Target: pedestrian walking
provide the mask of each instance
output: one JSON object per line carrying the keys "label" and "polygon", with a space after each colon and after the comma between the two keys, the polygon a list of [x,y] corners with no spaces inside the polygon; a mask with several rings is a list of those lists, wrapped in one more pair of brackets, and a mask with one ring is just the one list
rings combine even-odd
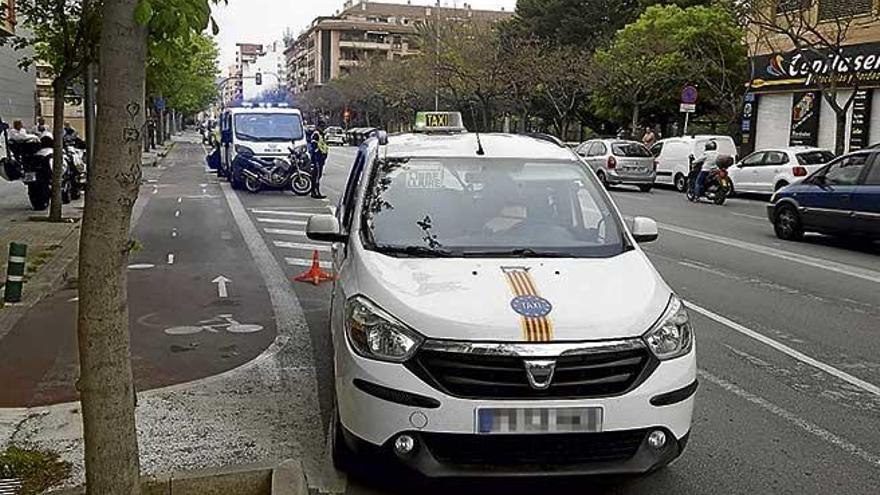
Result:
{"label": "pedestrian walking", "polygon": [[45,118],[41,117],[40,116],[37,120],[37,124],[35,127],[35,134],[38,135],[42,135],[49,130],[48,126],[47,126]]}
{"label": "pedestrian walking", "polygon": [[324,124],[318,124],[315,129],[309,142],[309,148],[312,164],[312,170],[311,174],[312,180],[312,188],[311,197],[317,199],[323,199],[327,197],[320,192],[320,182],[323,174],[323,170],[329,151],[329,147],[324,138],[323,133]]}
{"label": "pedestrian walking", "polygon": [[656,143],[657,137],[651,125],[645,127],[645,132],[642,139],[643,144],[649,149]]}

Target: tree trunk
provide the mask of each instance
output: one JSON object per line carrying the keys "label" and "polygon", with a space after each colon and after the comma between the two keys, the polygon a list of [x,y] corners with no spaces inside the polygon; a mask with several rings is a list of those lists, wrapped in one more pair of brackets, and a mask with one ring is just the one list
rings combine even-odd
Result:
{"label": "tree trunk", "polygon": [[52,180],[52,192],[49,219],[52,222],[62,222],[62,193],[61,188],[64,164],[63,155],[64,116],[65,104],[64,97],[67,86],[63,78],[58,78],[53,81],[54,102],[53,109],[53,138],[54,142],[53,153]]}
{"label": "tree trunk", "polygon": [[103,4],[103,27],[101,32],[98,104],[98,123],[94,159],[90,169],[90,184],[85,206],[80,244],[78,335],[80,374],[78,386],[81,396],[85,444],[85,460],[87,491],[89,495],[139,495],[139,460],[135,418],[135,392],[132,379],[126,270],[130,248],[129,233],[132,209],[137,197],[141,174],[140,134],[144,120],[146,29],[135,21],[135,10],[140,0],[105,0]]}
{"label": "tree trunk", "polygon": [[842,109],[844,110],[836,114],[836,125],[835,148],[835,153],[839,156],[845,154],[846,142],[847,109]]}
{"label": "tree trunk", "polygon": [[165,111],[157,108],[156,113],[157,129],[157,144],[161,146],[164,144],[165,136]]}
{"label": "tree trunk", "polygon": [[632,139],[636,139],[637,130],[639,125],[640,113],[640,105],[638,102],[634,102],[633,106],[632,119],[631,129],[632,133]]}

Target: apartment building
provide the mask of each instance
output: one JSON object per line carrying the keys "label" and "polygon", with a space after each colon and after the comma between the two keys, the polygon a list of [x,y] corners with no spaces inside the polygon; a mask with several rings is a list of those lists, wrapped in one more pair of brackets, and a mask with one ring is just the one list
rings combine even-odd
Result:
{"label": "apartment building", "polygon": [[827,33],[832,38],[844,33],[841,54],[825,49],[819,51],[822,56],[808,50],[795,50],[789,36],[770,34],[759,26],[753,25],[747,40],[751,53],[752,76],[742,119],[743,151],[798,145],[817,146],[834,150],[836,135],[836,115],[828,101],[819,92],[822,85],[830,86],[833,80],[840,89],[837,99],[843,105],[859,87],[847,116],[846,135],[846,150],[857,150],[880,141],[880,21],[880,0],[781,0],[769,8],[776,9],[760,18],[766,22],[773,19],[782,26],[797,22]]}
{"label": "apartment building", "polygon": [[513,16],[511,12],[474,9],[465,2],[460,8],[347,0],[336,15],[316,18],[309,27],[296,37],[287,37],[286,55],[288,85],[294,93],[299,93],[347,74],[365,60],[372,57],[391,59],[409,56],[418,52],[417,27],[437,19],[448,22],[471,20],[491,22],[507,19]]}
{"label": "apartment building", "polygon": [[[18,51],[7,45],[0,47],[0,87],[3,91],[0,100],[0,119],[10,124],[15,120],[22,120],[26,126],[31,126],[34,122],[36,100],[35,99],[35,70],[31,68],[23,72],[18,65],[21,58],[34,56],[32,50],[27,49]],[[4,12],[3,19],[0,23],[0,37],[14,36],[18,28],[16,20],[14,0],[0,0],[0,9]]]}

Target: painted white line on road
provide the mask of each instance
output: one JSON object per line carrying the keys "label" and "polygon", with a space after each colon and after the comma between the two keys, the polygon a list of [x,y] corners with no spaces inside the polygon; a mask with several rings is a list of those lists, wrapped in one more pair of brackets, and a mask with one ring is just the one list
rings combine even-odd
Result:
{"label": "painted white line on road", "polygon": [[273,235],[284,235],[300,237],[306,237],[305,231],[301,231],[281,229],[275,229],[268,228],[264,229],[265,233]]}
{"label": "painted white line on road", "polygon": [[178,232],[177,229],[173,229],[171,234],[172,238],[176,238],[178,236]]}
{"label": "painted white line on road", "polygon": [[154,188],[152,190],[152,194],[157,194],[158,192],[158,188],[154,186]]}
{"label": "painted white line on road", "polygon": [[175,255],[171,253],[170,252],[167,256],[167,264],[169,265],[173,265],[175,260]]}
{"label": "painted white line on road", "polygon": [[182,197],[178,197],[177,199],[177,203],[179,204],[182,203]]}
{"label": "painted white line on road", "polygon": [[174,215],[175,217],[179,217],[181,213],[180,209],[176,210]]}
{"label": "painted white line on road", "polygon": [[761,408],[774,415],[783,419],[826,442],[831,444],[875,466],[880,468],[880,456],[871,453],[843,438],[819,426],[805,420],[791,412],[761,397],[751,393],[728,381],[702,370],[698,370],[699,377]]}
{"label": "painted white line on road", "polygon": [[734,212],[728,212],[728,214],[735,216],[751,219],[753,219],[759,221],[763,223],[765,222],[769,223],[769,220],[765,217],[763,217],[755,215],[746,214]]}
{"label": "painted white line on road", "polygon": [[143,270],[150,269],[155,267],[155,265],[151,264],[144,263],[142,264],[132,264],[128,266],[129,271],[130,270]]}
{"label": "painted white line on road", "polygon": [[803,363],[812,366],[876,396],[880,396],[880,387],[858,378],[832,366],[817,360],[790,347],[760,333],[697,305],[690,301],[686,301],[687,307],[705,316],[746,336],[758,341]]}
{"label": "painted white line on road", "polygon": [[211,281],[212,283],[217,284],[218,292],[218,298],[227,298],[228,296],[227,284],[231,283],[233,281],[221,275]]}
{"label": "painted white line on road", "polygon": [[331,249],[329,245],[310,244],[304,243],[300,243],[281,241],[273,241],[273,243],[276,247],[288,249],[297,249],[315,251],[326,252],[330,252]]}
{"label": "painted white line on road", "polygon": [[273,211],[277,210],[281,211],[286,210],[317,210],[326,212],[333,207],[323,206],[262,206],[256,209],[251,209],[252,212],[258,209],[258,210]]}
{"label": "painted white line on road", "polygon": [[616,194],[612,194],[612,197],[616,200],[620,198],[625,198],[634,199],[640,201],[651,201],[651,197],[637,196],[636,193],[629,194],[623,193],[618,193]]}
{"label": "painted white line on road", "polygon": [[[303,266],[307,267],[311,266],[313,262],[311,259],[295,258],[285,258],[286,265],[295,266]],[[332,263],[325,261],[319,261],[319,266],[324,269],[328,269],[332,268]]]}
{"label": "painted white line on road", "polygon": [[253,209],[251,213],[258,214],[270,215],[291,216],[309,218],[312,216],[316,215],[316,213],[308,213],[292,211],[278,211],[257,209]]}
{"label": "painted white line on road", "polygon": [[306,221],[290,220],[284,219],[262,218],[257,218],[256,221],[263,223],[271,223],[291,225],[299,225],[304,226],[308,223]]}
{"label": "painted white line on road", "polygon": [[730,238],[702,232],[667,224],[659,224],[661,229],[687,236],[738,248],[781,259],[865,280],[876,283],[880,283],[880,272],[833,261],[799,254],[770,247],[737,240]]}

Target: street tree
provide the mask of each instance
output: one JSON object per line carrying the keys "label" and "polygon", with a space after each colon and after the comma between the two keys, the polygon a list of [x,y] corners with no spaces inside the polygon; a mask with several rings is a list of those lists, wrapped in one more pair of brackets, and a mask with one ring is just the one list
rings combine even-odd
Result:
{"label": "street tree", "polygon": [[641,11],[640,0],[518,0],[516,10],[516,16],[507,27],[525,38],[537,37],[552,42],[575,46],[584,51],[591,52],[607,43],[619,29],[636,19]]}
{"label": "street tree", "polygon": [[219,53],[216,43],[212,37],[202,33],[195,35],[188,35],[170,39],[160,39],[152,38],[149,43],[147,62],[147,96],[164,97],[168,108],[176,110],[184,115],[193,114],[209,106],[216,97],[216,78],[218,74],[217,64]]}
{"label": "street tree", "polygon": [[816,0],[746,0],[740,7],[749,26],[749,44],[757,52],[784,53],[793,51],[802,61],[797,69],[808,85],[817,88],[836,116],[835,152],[841,155],[845,149],[847,116],[863,83],[856,74],[856,59],[843,56],[845,46],[850,43],[851,34],[876,20],[872,2],[828,2]]}
{"label": "street tree", "polygon": [[[38,61],[46,66],[52,80],[53,98],[53,136],[54,140],[52,193],[49,220],[57,222],[62,220],[62,200],[63,146],[65,102],[72,84],[81,78],[86,68],[97,56],[98,39],[100,28],[100,0],[18,0],[15,4],[18,15],[22,18],[27,34],[16,36],[11,42],[15,48],[33,47],[34,57],[22,57],[19,65],[25,69]],[[0,44],[5,40],[0,37]]]}
{"label": "street tree", "polygon": [[80,375],[77,385],[81,397],[84,432],[87,493],[94,495],[130,495],[139,493],[139,461],[135,419],[135,391],[132,378],[127,291],[127,264],[134,243],[130,239],[130,223],[141,180],[141,133],[143,129],[148,33],[155,39],[170,40],[202,32],[211,22],[209,0],[103,0],[99,58],[98,125],[80,241],[78,335]]}

